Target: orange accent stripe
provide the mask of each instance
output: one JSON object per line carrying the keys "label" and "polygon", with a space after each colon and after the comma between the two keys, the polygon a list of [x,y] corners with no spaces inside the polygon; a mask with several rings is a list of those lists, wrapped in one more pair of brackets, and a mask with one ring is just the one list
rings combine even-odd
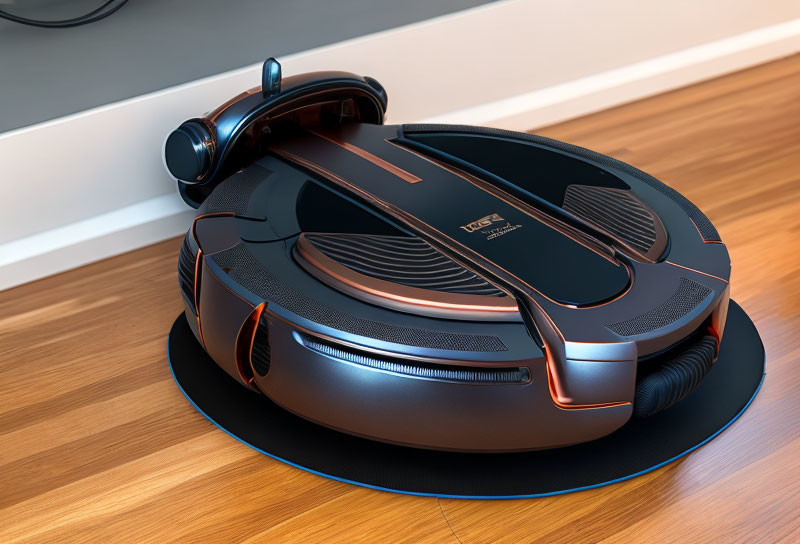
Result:
{"label": "orange accent stripe", "polygon": [[[551,228],[580,245],[599,255],[618,267],[621,263],[614,256],[614,250],[610,247],[591,236],[553,217],[497,187],[454,166],[448,164],[391,140],[387,139],[384,141],[420,158],[464,180],[515,208],[526,215]],[[597,228],[587,225],[591,228]]]}
{"label": "orange accent stripe", "polygon": [[195,265],[193,289],[193,297],[196,315],[198,333],[201,343],[205,346],[200,319],[199,300],[199,280],[202,264],[202,250],[198,248],[198,252],[196,256]]}
{"label": "orange accent stripe", "polygon": [[198,247],[198,251],[195,262],[193,293],[193,297],[197,321],[198,333],[201,343],[205,346],[202,331],[202,327],[200,317],[199,303],[200,289],[200,274],[202,267],[202,249],[196,235],[195,225],[198,220],[203,218],[210,217],[235,216],[233,212],[219,212],[200,215],[194,218],[190,231],[193,238]]}
{"label": "orange accent stripe", "polygon": [[414,184],[423,181],[421,178],[402,169],[371,153],[348,142],[338,140],[317,132],[308,131],[315,135],[339,146],[365,159],[408,183]]}
{"label": "orange accent stripe", "polygon": [[253,383],[255,376],[252,364],[252,350],[256,333],[261,316],[266,306],[266,302],[263,302],[253,309],[241,327],[236,342],[236,368],[243,382],[249,385]]}
{"label": "orange accent stripe", "polygon": [[692,268],[677,264],[673,262],[666,260],[668,261],[663,261],[667,264],[680,268],[700,274],[709,277],[719,280],[728,285],[729,281],[714,275],[697,270]]}
{"label": "orange accent stripe", "polygon": [[[401,222],[409,226],[414,230],[423,232],[450,251],[462,256],[469,263],[477,262],[479,272],[475,273],[481,276],[492,275],[497,277],[498,273],[491,270],[486,264],[486,260],[479,254],[456,241],[449,236],[402,210],[376,197],[370,193],[352,184],[340,176],[309,160],[276,146],[271,146],[269,149],[278,155],[288,160],[306,168],[346,188],[382,209]],[[506,278],[512,278],[517,283],[516,288],[523,287],[554,304],[564,307],[571,307],[548,297],[517,276],[504,269],[496,267],[506,277],[505,282],[514,284]],[[453,259],[471,270],[476,265],[469,266],[458,260]],[[619,295],[605,303],[611,302],[623,295]],[[490,277],[489,281],[495,283]]]}

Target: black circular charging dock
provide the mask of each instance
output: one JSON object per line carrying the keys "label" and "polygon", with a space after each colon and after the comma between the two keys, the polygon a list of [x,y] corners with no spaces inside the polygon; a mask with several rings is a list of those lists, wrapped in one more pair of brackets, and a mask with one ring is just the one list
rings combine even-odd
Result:
{"label": "black circular charging dock", "polygon": [[651,471],[693,451],[719,434],[742,414],[756,395],[764,375],[765,354],[758,332],[745,312],[732,300],[718,360],[698,388],[676,405],[645,419],[633,419],[614,433],[593,441],[563,448],[517,453],[461,453],[418,449],[377,442],[338,432],[307,421],[281,408],[263,395],[246,390],[221,370],[196,341],[183,314],[175,321],[168,340],[169,362],[177,384],[192,404],[204,415],[227,433],[251,447],[273,458],[319,475],[362,486],[400,493],[461,498],[519,498],[552,495],[611,484]]}

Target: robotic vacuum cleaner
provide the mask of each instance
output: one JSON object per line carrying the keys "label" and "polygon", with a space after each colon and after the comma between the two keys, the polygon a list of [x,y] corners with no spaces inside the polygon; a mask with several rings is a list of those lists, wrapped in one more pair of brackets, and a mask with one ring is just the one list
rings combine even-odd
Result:
{"label": "robotic vacuum cleaner", "polygon": [[715,362],[728,313],[730,259],[713,225],[691,202],[654,178],[620,161],[571,145],[523,133],[468,126],[383,124],[388,95],[376,80],[344,72],[320,72],[281,78],[280,65],[271,58],[264,66],[262,86],[239,95],[203,117],[186,121],[166,139],[164,160],[184,200],[198,212],[180,250],[179,277],[189,327],[206,353],[234,380],[304,419],[356,436],[413,447],[468,452],[505,452],[553,448],[595,440],[616,431],[632,418],[646,418],[677,403],[698,387]]}

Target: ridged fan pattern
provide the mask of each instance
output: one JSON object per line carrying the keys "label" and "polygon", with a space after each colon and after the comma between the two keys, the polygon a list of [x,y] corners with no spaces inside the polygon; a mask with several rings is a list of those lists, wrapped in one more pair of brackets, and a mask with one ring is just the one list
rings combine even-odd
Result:
{"label": "ridged fan pattern", "polygon": [[420,238],[399,236],[350,234],[306,234],[307,238],[319,251],[343,265],[359,273],[379,279],[412,287],[452,293],[494,296],[504,296],[505,293],[442,254]]}
{"label": "ridged fan pattern", "polygon": [[303,344],[308,348],[324,355],[356,364],[384,371],[421,378],[472,384],[503,384],[526,383],[531,380],[528,369],[524,367],[504,368],[478,368],[458,366],[440,366],[432,364],[425,364],[407,361],[391,360],[345,349],[309,338],[304,336]]}
{"label": "ridged fan pattern", "polygon": [[608,231],[611,235],[621,240],[642,253],[646,253],[652,248],[656,241],[656,228],[654,220],[650,212],[640,202],[625,191],[582,185],[570,185],[566,191],[562,208],[577,216]]}

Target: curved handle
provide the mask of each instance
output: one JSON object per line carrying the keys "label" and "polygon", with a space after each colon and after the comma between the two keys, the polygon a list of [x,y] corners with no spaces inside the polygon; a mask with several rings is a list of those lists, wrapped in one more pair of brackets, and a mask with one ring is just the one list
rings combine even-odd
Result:
{"label": "curved handle", "polygon": [[[298,109],[341,102],[343,114],[338,119],[354,118],[362,122],[382,125],[387,103],[386,92],[377,81],[346,72],[313,72],[282,79],[280,64],[272,57],[264,62],[262,73],[262,87],[243,93],[214,110],[208,117],[192,119],[181,124],[167,139],[164,150],[165,163],[170,174],[178,181],[181,195],[188,204],[197,208],[216,185],[230,173],[244,166],[255,158],[252,153],[231,153],[241,136],[258,123],[265,122]],[[274,139],[278,135],[269,127],[259,125],[255,127]]]}

